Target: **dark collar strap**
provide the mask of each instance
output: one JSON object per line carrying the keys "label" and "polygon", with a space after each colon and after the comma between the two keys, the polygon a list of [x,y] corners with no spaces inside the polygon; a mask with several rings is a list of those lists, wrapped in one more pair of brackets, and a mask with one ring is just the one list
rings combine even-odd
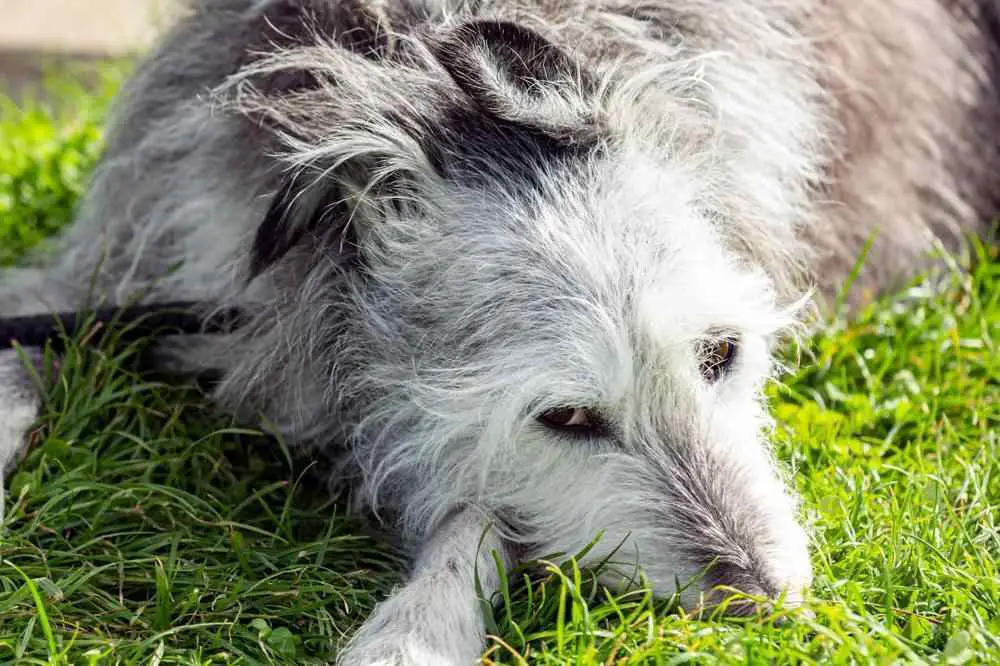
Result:
{"label": "dark collar strap", "polygon": [[195,308],[200,304],[191,302],[170,303],[104,308],[73,312],[54,313],[6,318],[0,318],[0,349],[10,349],[16,344],[26,347],[40,347],[50,343],[57,347],[62,347],[66,340],[81,332],[82,327],[104,328],[114,326],[117,335],[126,342],[146,337],[183,334],[216,334],[229,332],[239,327],[245,318],[243,313],[235,308],[216,310],[207,318],[195,314]]}

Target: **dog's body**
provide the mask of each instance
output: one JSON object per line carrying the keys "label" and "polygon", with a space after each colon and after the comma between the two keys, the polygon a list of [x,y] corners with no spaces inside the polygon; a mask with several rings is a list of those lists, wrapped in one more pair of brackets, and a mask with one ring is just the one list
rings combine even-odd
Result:
{"label": "dog's body", "polygon": [[[845,279],[867,239],[880,228],[860,285],[876,291],[913,272],[936,243],[954,247],[963,232],[982,231],[998,205],[994,179],[999,161],[995,0],[749,0],[452,2],[448,0],[202,0],[126,86],[110,124],[107,148],[75,225],[61,237],[58,257],[7,273],[0,287],[3,316],[82,307],[98,299],[191,300],[250,312],[250,324],[220,340],[199,337],[169,347],[171,361],[190,371],[221,370],[217,402],[245,419],[264,414],[292,441],[333,455],[346,485],[415,551],[412,579],[376,611],[343,655],[344,663],[461,664],[473,662],[484,641],[474,575],[488,594],[498,583],[490,550],[508,564],[540,553],[576,553],[603,530],[593,561],[619,547],[618,559],[639,564],[658,594],[706,571],[703,581],[681,594],[688,605],[720,582],[759,595],[796,600],[811,579],[805,535],[764,438],[768,419],[759,391],[772,371],[770,349],[778,332],[794,321],[805,289],[816,276],[827,296]],[[10,356],[0,368],[0,465],[13,458],[38,400]]]}

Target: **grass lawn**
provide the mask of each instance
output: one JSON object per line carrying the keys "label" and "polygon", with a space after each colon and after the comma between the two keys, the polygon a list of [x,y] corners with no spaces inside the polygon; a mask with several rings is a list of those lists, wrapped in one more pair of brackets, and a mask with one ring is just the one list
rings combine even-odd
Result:
{"label": "grass lawn", "polygon": [[[816,579],[811,617],[779,626],[758,620],[713,622],[688,618],[639,592],[615,597],[572,568],[538,565],[527,578],[518,573],[494,614],[487,664],[558,664],[1000,662],[1000,261],[985,261],[972,276],[957,276],[942,294],[915,287],[810,340],[800,370],[772,389],[780,456],[794,467],[814,545]],[[109,343],[94,351],[71,347],[51,388],[30,455],[9,481],[6,526],[0,526],[0,664],[305,664],[329,662],[340,642],[400,578],[401,565],[377,539],[367,536],[323,491],[306,462],[206,412],[194,388],[160,385],[135,376],[131,367],[136,348]],[[6,264],[67,220],[100,147],[100,122],[118,78],[109,74],[104,95],[89,96],[65,86],[54,95],[57,108],[0,102],[0,264]]]}

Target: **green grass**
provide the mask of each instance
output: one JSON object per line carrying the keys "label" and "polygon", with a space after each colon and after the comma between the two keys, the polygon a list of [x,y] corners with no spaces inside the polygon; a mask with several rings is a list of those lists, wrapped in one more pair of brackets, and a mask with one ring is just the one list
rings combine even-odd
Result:
{"label": "green grass", "polygon": [[[513,574],[510,589],[495,612],[488,661],[507,664],[558,664],[1000,662],[1000,352],[1000,267],[993,257],[969,276],[957,275],[941,294],[917,288],[878,303],[849,322],[838,321],[806,345],[815,360],[772,390],[782,459],[792,462],[814,543],[816,579],[810,617],[780,626],[761,620],[712,622],[687,617],[640,593],[613,597],[571,566]],[[307,463],[208,413],[194,388],[157,384],[132,372],[136,348],[110,342],[96,350],[71,347],[52,385],[30,454],[10,483],[7,526],[0,531],[0,663],[67,664],[117,663],[212,664],[324,663],[339,643],[400,578],[400,563],[321,491]],[[59,92],[60,107],[0,105],[0,263],[8,263],[67,220],[100,146],[100,121],[117,77],[109,77],[105,93],[91,97],[70,89]]]}

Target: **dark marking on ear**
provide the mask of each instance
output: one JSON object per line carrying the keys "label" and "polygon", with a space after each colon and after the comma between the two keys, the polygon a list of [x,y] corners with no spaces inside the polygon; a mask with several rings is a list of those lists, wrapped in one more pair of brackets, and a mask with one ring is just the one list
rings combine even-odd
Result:
{"label": "dark marking on ear", "polygon": [[476,97],[493,88],[493,83],[486,80],[482,60],[483,54],[492,60],[505,80],[518,85],[527,93],[536,92],[535,81],[550,82],[576,77],[577,69],[573,60],[554,44],[536,32],[513,22],[494,20],[482,20],[467,23],[457,28],[439,45],[438,54],[442,63],[459,85],[471,96]]}
{"label": "dark marking on ear", "polygon": [[475,20],[461,25],[433,44],[436,56],[460,88],[486,111],[511,120],[544,115],[537,112],[548,98],[575,96],[582,101],[591,91],[592,83],[588,75],[569,54],[537,32],[514,22],[498,20]]}
{"label": "dark marking on ear", "polygon": [[294,247],[303,241],[309,235],[322,238],[338,238],[341,246],[355,247],[348,223],[349,215],[345,205],[336,191],[321,191],[322,185],[300,173],[285,178],[273,197],[269,208],[257,229],[250,255],[250,279],[259,275],[283,258]]}
{"label": "dark marking on ear", "polygon": [[437,172],[447,179],[468,185],[488,188],[498,183],[520,183],[529,188],[538,186],[541,175],[585,161],[586,157],[598,150],[601,144],[597,134],[581,132],[566,135],[554,134],[532,124],[512,121],[490,115],[466,106],[454,105],[443,108],[437,121],[428,125],[423,135],[422,148]]}
{"label": "dark marking on ear", "polygon": [[270,206],[258,228],[251,251],[250,274],[255,277],[279,260],[301,237],[304,232],[302,227],[294,223],[292,211],[294,204],[295,194],[298,190],[295,177],[286,179],[272,199]]}

